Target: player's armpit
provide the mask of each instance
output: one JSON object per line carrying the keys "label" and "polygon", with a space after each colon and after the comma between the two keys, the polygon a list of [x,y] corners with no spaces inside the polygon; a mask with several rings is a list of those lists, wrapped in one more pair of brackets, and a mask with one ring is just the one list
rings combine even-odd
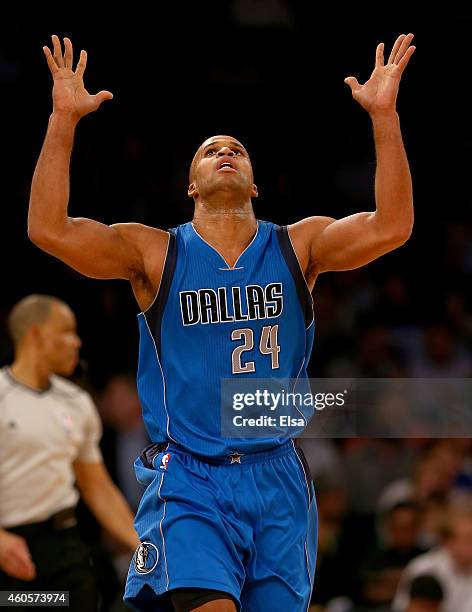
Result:
{"label": "player's armpit", "polygon": [[376,212],[361,212],[338,220],[328,217],[310,217],[288,227],[303,270],[316,274],[327,271],[338,271],[355,269],[364,265],[400,246],[408,240],[411,232],[394,227],[380,221]]}

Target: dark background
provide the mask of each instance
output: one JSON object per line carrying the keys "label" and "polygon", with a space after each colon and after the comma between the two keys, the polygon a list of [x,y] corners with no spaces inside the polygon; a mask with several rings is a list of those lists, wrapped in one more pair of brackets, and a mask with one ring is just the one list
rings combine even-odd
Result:
{"label": "dark background", "polygon": [[[17,15],[1,24],[0,71],[2,140],[1,223],[0,366],[12,358],[4,323],[10,308],[18,299],[32,292],[55,294],[68,302],[76,312],[83,342],[84,382],[95,397],[105,425],[104,448],[107,464],[119,483],[116,435],[129,427],[113,415],[130,380],[117,375],[134,375],[137,356],[137,307],[127,283],[85,279],[31,244],[25,232],[30,181],[51,112],[51,80],[41,47],[50,43],[51,33],[72,38],[76,59],[82,47],[90,55],[84,82],[92,93],[108,88],[115,98],[80,122],[72,160],[70,215],[92,217],[105,223],[135,221],[166,228],[192,219],[193,202],[186,197],[188,168],[194,152],[205,138],[220,133],[237,136],[250,152],[261,197],[253,203],[257,217],[286,225],[309,215],[345,216],[363,210],[374,210],[375,153],[369,117],[352,98],[343,78],[353,74],[363,83],[373,70],[376,44],[385,41],[387,58],[397,34],[412,32],[417,49],[401,81],[398,109],[414,185],[415,225],[411,239],[402,248],[357,271],[320,276],[314,289],[316,329],[310,372],[312,376],[470,376],[472,372],[472,256],[470,194],[472,135],[470,127],[470,56],[471,10],[450,5],[416,12],[401,6],[370,9],[277,0],[157,4],[152,11],[141,6],[76,6],[72,18],[50,7],[37,14]],[[339,440],[329,448],[343,467],[340,479],[330,480],[331,468],[315,474],[321,529],[334,530],[335,551],[320,544],[318,603],[342,593],[359,597],[361,579],[340,587],[336,577],[340,562],[351,572],[350,560],[360,567],[355,551],[365,547],[373,531],[375,507],[383,485],[414,473],[417,458],[432,441],[363,441],[344,443]],[[444,500],[452,489],[452,481],[442,492]],[[368,469],[379,468],[377,481]],[[333,510],[332,489],[338,493]]]}
{"label": "dark background", "polygon": [[[431,318],[445,320],[451,290],[469,308],[465,272],[470,273],[469,164],[472,140],[469,123],[468,70],[469,39],[472,21],[465,9],[419,16],[397,9],[392,16],[330,7],[324,17],[306,2],[220,2],[193,9],[184,4],[155,13],[111,11],[93,19],[78,9],[76,18],[62,18],[55,11],[29,20],[30,26],[4,25],[0,50],[0,79],[3,107],[2,146],[2,282],[1,307],[4,314],[17,299],[33,291],[53,293],[68,300],[77,312],[84,343],[83,354],[98,385],[117,369],[134,367],[136,351],[135,305],[129,288],[122,282],[100,282],[82,278],[29,243],[25,232],[30,181],[51,108],[51,81],[41,48],[54,32],[72,37],[76,58],[82,47],[89,53],[85,84],[92,92],[108,88],[116,97],[79,124],[72,164],[70,215],[91,217],[105,222],[138,221],[165,228],[191,219],[193,202],[186,197],[188,165],[197,147],[207,136],[225,132],[239,137],[251,153],[260,194],[255,206],[257,217],[287,224],[313,214],[341,217],[360,210],[372,210],[375,158],[369,117],[352,98],[343,78],[354,73],[363,82],[372,71],[376,44],[384,40],[388,54],[397,33],[413,31],[417,48],[401,84],[398,107],[414,182],[416,224],[409,244],[360,271],[320,278],[314,301],[334,291],[336,298],[370,283],[378,296],[390,275],[398,276],[408,295],[405,317],[420,326]],[[324,372],[327,363],[318,341],[313,352],[314,374]],[[350,343],[358,330],[355,325],[347,330]],[[1,359],[8,360],[8,350],[2,342]]]}

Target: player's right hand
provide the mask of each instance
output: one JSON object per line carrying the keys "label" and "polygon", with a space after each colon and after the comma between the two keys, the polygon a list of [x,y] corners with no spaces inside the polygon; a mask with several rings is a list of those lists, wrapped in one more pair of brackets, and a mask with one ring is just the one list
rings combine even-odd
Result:
{"label": "player's right hand", "polygon": [[89,113],[97,110],[104,100],[109,100],[113,98],[112,92],[103,90],[93,96],[84,88],[83,77],[87,61],[87,52],[82,49],[75,71],[73,69],[73,47],[69,38],[64,38],[64,54],[62,50],[61,44],[57,35],[52,35],[53,52],[46,46],[42,47],[54,81],[53,92],[53,112],[69,115],[77,120]]}
{"label": "player's right hand", "polygon": [[22,537],[9,532],[5,530],[0,530],[0,568],[12,577],[27,581],[33,580],[36,576],[36,569],[31,557],[26,540]]}

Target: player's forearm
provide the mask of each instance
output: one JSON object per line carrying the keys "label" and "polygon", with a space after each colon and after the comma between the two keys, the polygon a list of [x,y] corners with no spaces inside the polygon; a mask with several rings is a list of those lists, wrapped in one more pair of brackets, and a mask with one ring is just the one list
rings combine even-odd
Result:
{"label": "player's forearm", "polygon": [[376,152],[377,164],[375,179],[376,223],[379,231],[391,237],[392,241],[404,242],[410,236],[413,224],[413,197],[411,176],[407,157],[403,143],[398,114],[393,111],[391,113],[374,115],[372,117]]}
{"label": "player's forearm", "polygon": [[134,518],[129,506],[120,491],[110,479],[110,482],[91,489],[91,490],[82,493],[84,500],[100,524],[114,537],[121,543],[126,546],[131,550],[135,550],[139,543],[138,537],[134,528],[133,523]]}
{"label": "player's forearm", "polygon": [[28,233],[33,242],[41,242],[61,233],[67,220],[67,209],[69,197],[69,186],[70,180],[69,169],[75,129],[77,122],[71,115],[53,113],[50,117],[46,136],[35,170],[32,181],[28,220]]}

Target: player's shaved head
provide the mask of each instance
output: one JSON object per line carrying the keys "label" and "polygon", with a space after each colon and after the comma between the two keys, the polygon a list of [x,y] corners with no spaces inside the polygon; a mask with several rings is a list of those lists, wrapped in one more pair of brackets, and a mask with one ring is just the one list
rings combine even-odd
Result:
{"label": "player's shaved head", "polygon": [[205,148],[213,144],[224,144],[230,145],[231,143],[240,147],[247,153],[246,149],[242,143],[233,136],[225,135],[217,135],[208,138],[202,143],[196,152],[194,156],[190,167],[189,178],[190,183],[192,183],[195,177],[195,167],[203,153]]}
{"label": "player's shaved head", "polygon": [[34,325],[39,325],[45,322],[51,314],[52,305],[57,304],[68,307],[63,301],[53,296],[37,294],[32,294],[20,300],[11,310],[8,320],[8,332],[16,348],[30,328]]}

